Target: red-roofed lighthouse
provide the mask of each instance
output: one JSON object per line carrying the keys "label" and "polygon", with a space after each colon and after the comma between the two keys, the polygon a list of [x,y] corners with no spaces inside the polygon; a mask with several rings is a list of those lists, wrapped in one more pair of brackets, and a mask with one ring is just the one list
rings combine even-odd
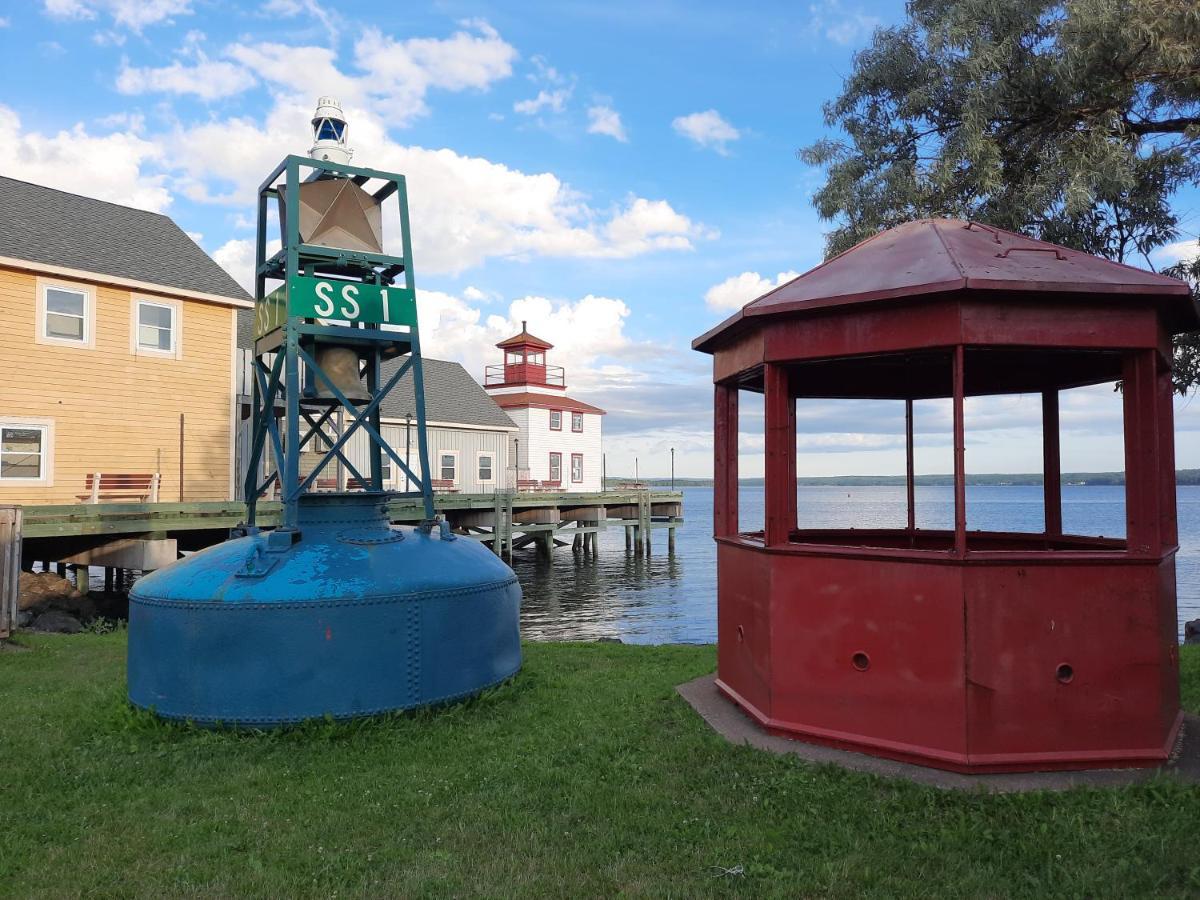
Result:
{"label": "red-roofed lighthouse", "polygon": [[529,333],[523,320],[521,332],[497,344],[504,354],[503,363],[486,367],[484,387],[499,406],[507,412],[520,429],[509,457],[515,461],[517,490],[540,489],[570,492],[594,492],[602,490],[602,419],[604,410],[567,396],[564,368],[547,364],[547,353],[554,345]]}
{"label": "red-roofed lighthouse", "polygon": [[[1180,726],[1175,564],[1176,534],[1170,335],[1200,327],[1188,286],[1180,281],[975,223],[940,219],[912,222],[878,235],[752,302],[692,345],[713,356],[715,391],[714,535],[718,545],[718,687],[769,730],[802,739],[964,772],[1157,765],[1168,758]],[[905,528],[813,529],[797,521],[797,400],[804,398],[903,399],[907,410],[908,516]],[[964,397],[1032,392],[1042,396],[1045,530],[1038,534],[968,530]],[[1079,536],[1064,530],[1061,502],[1058,401],[1061,390],[1119,380],[1123,383],[1126,537]],[[927,397],[953,400],[954,528],[942,530],[915,527],[912,402]],[[765,530],[750,532],[738,528],[738,390],[765,394]]]}

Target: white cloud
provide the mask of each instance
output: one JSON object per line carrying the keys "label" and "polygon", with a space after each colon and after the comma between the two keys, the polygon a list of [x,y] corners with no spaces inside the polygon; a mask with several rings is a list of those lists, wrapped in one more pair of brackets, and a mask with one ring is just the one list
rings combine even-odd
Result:
{"label": "white cloud", "polygon": [[823,0],[823,2],[809,5],[810,17],[809,29],[810,33],[824,38],[842,46],[847,46],[864,42],[882,22],[880,18],[865,13],[859,9],[846,9],[839,0]]}
{"label": "white cloud", "polygon": [[558,113],[564,112],[565,104],[571,93],[571,88],[563,88],[553,91],[539,90],[537,97],[514,103],[513,110],[524,115],[534,115],[545,109]]}
{"label": "white cloud", "polygon": [[1152,251],[1152,255],[1160,266],[1169,266],[1179,262],[1191,262],[1200,257],[1200,242],[1192,239],[1169,243]]}
{"label": "white cloud", "polygon": [[173,16],[191,14],[191,0],[43,0],[44,11],[53,18],[68,20],[92,20],[103,14],[109,16],[119,26],[125,27],[139,33],[143,27],[169,22]]}
{"label": "white cloud", "polygon": [[10,20],[5,17],[0,17],[0,28],[5,28],[10,26]]}
{"label": "white cloud", "polygon": [[[255,239],[231,239],[211,253],[212,258],[221,266],[249,293],[253,295],[254,289],[254,261]],[[267,252],[268,256],[280,250],[280,242],[276,240],[268,241]]]}
{"label": "white cloud", "polygon": [[740,139],[742,133],[727,121],[714,109],[675,118],[672,123],[674,130],[702,147],[711,148],[721,155],[728,155],[727,143]]}
{"label": "white cloud", "polygon": [[117,90],[125,94],[139,94],[151,92],[182,94],[193,94],[203,100],[210,101],[240,93],[255,85],[256,80],[246,69],[227,61],[213,61],[205,58],[192,65],[186,65],[177,61],[168,66],[155,68],[134,68],[124,63],[116,81]]}
{"label": "white cloud", "polygon": [[274,17],[290,18],[305,14],[309,15],[317,19],[327,30],[331,37],[336,37],[338,30],[331,15],[315,0],[269,0],[264,5],[262,10],[266,15]]}
{"label": "white cloud", "polygon": [[162,147],[128,130],[99,135],[89,133],[82,123],[53,135],[23,130],[18,115],[8,107],[0,105],[0,132],[15,137],[15,146],[10,146],[4,166],[5,175],[84,195],[153,211],[163,211],[172,201],[163,174],[150,174],[146,169],[162,161]]}
{"label": "white cloud", "polygon": [[[552,172],[528,173],[479,157],[465,156],[448,149],[435,150],[398,144],[388,138],[385,121],[371,110],[347,108],[351,139],[359,158],[380,169],[405,173],[408,181],[415,258],[422,272],[457,273],[491,258],[568,257],[625,258],[656,250],[687,250],[716,234],[660,200],[632,197],[609,211],[594,208]],[[182,191],[194,200],[248,204],[262,178],[284,155],[307,147],[310,108],[305,101],[280,100],[262,124],[243,118],[216,120],[175,132],[167,142],[173,162],[178,166]],[[395,240],[394,205],[386,206],[385,233]]]}
{"label": "white cloud", "polygon": [[589,122],[588,133],[606,135],[624,143],[629,141],[619,113],[607,105],[597,105],[590,107],[587,111]]}
{"label": "white cloud", "polygon": [[288,100],[303,97],[308,104],[318,96],[335,96],[346,106],[366,107],[386,116],[391,126],[405,126],[429,112],[424,98],[431,89],[459,92],[470,89],[485,90],[496,81],[510,76],[517,53],[488,23],[471,19],[447,39],[413,38],[398,41],[373,28],[366,31],[354,45],[354,62],[361,75],[346,74],[338,67],[336,51],[325,47],[291,45],[269,42],[235,44],[227,49],[226,55],[278,89]]}
{"label": "white cloud", "polygon": [[790,270],[778,274],[773,282],[755,272],[748,271],[729,278],[709,288],[705,295],[705,301],[709,308],[717,311],[738,310],[748,302],[797,277],[799,273]]}

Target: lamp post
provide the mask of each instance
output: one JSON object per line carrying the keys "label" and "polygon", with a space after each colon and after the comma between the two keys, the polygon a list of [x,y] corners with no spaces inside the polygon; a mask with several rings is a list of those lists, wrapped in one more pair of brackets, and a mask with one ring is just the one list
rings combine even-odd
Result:
{"label": "lamp post", "polygon": [[671,460],[671,490],[674,491],[675,487],[675,448],[670,448]]}

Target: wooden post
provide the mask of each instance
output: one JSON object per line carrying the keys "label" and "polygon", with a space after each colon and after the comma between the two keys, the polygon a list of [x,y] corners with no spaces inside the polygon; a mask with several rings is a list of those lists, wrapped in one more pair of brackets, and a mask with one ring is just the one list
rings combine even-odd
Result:
{"label": "wooden post", "polygon": [[1044,508],[1045,530],[1048,537],[1062,536],[1063,531],[1061,494],[1061,465],[1060,440],[1059,395],[1057,389],[1050,389],[1042,392],[1042,409],[1044,493]]}
{"label": "wooden post", "polygon": [[1174,438],[1159,433],[1159,414],[1162,403],[1158,381],[1156,350],[1138,350],[1126,355],[1123,365],[1123,389],[1127,530],[1127,545],[1131,553],[1158,556],[1162,546],[1162,488],[1159,469],[1165,463],[1160,444]]}
{"label": "wooden post", "polygon": [[184,502],[184,456],[185,434],[185,415],[181,413],[179,419],[179,486],[178,490],[179,496],[179,502]]}
{"label": "wooden post", "polygon": [[0,506],[0,638],[7,638],[15,628],[18,608],[19,578],[22,552],[22,509],[18,506]]}
{"label": "wooden post", "polygon": [[85,597],[88,595],[90,586],[89,569],[88,565],[74,565],[73,570],[76,590]]}
{"label": "wooden post", "polygon": [[955,554],[963,559],[966,554],[966,509],[965,486],[965,435],[964,412],[965,382],[965,348],[960,344],[955,347],[953,359],[953,413],[955,528]]}
{"label": "wooden post", "polygon": [[715,384],[714,422],[714,537],[735,536],[738,532],[738,392],[736,384]]}
{"label": "wooden post", "polygon": [[633,548],[633,527],[628,525],[624,526],[625,536],[625,549],[628,554]]}
{"label": "wooden post", "polygon": [[673,526],[668,529],[668,555],[674,555],[676,550],[676,528]]}
{"label": "wooden post", "polygon": [[114,568],[106,566],[104,569],[104,590],[106,594],[110,594],[113,592],[114,584]]}
{"label": "wooden post", "polygon": [[913,399],[905,399],[906,462],[907,527],[910,532],[914,532],[916,527],[915,506],[915,474],[914,451],[914,430]]}
{"label": "wooden post", "polygon": [[787,543],[797,523],[797,490],[795,473],[796,447],[795,402],[791,396],[787,369],[780,365],[768,363],[764,367],[764,400],[766,457],[765,464],[765,542],[767,546]]}
{"label": "wooden post", "polygon": [[572,550],[577,553],[581,552],[584,548],[583,534],[577,532],[574,536],[572,544]]}

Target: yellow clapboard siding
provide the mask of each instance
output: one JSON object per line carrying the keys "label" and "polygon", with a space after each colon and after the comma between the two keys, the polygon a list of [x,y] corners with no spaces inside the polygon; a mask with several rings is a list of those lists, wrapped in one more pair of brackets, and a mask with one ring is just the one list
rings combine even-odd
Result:
{"label": "yellow clapboard siding", "polygon": [[[232,462],[232,346],[234,323],[231,308],[181,297],[122,289],[98,281],[89,286],[94,290],[94,348],[37,344],[37,278],[33,273],[0,267],[0,306],[5,312],[0,337],[0,364],[6,374],[0,387],[0,416],[53,420],[52,485],[34,485],[0,481],[0,503],[71,503],[82,493],[89,472],[161,473],[160,498],[173,501],[179,500],[179,415],[185,415],[183,500],[228,500]],[[182,354],[178,360],[132,353],[133,296],[170,300],[178,305]]]}

